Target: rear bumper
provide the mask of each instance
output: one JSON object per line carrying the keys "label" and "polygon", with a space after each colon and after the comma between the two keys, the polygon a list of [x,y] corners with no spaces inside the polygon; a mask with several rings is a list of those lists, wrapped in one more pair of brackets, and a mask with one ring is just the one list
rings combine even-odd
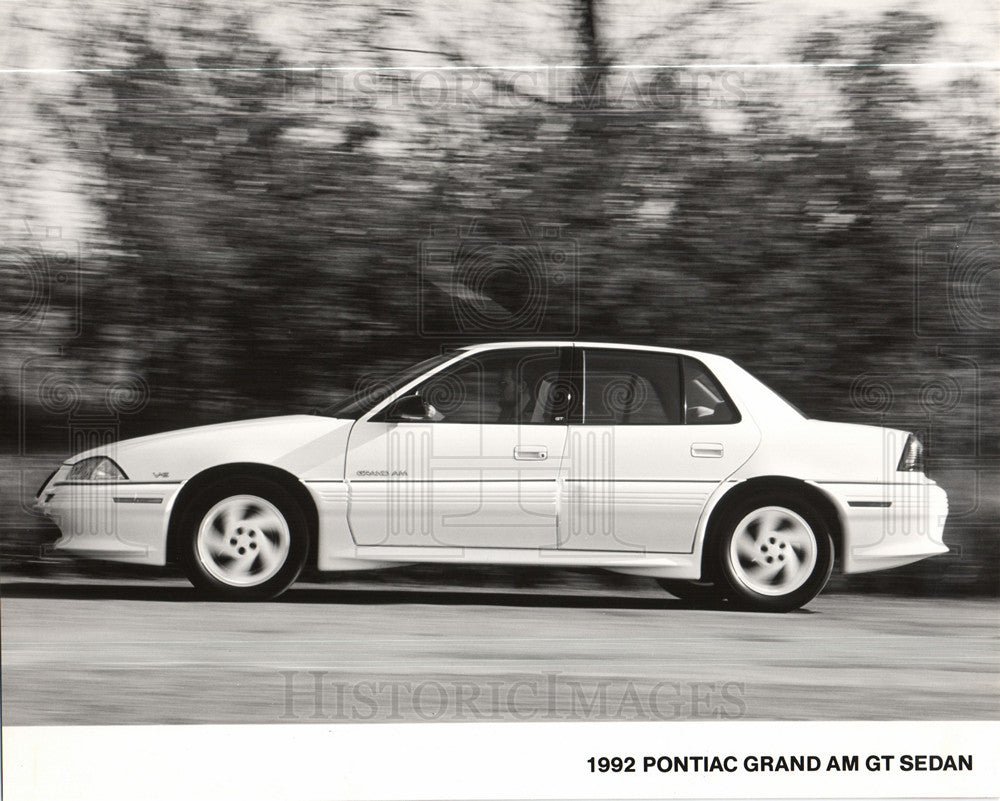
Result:
{"label": "rear bumper", "polygon": [[180,484],[147,484],[128,482],[87,482],[69,483],[61,480],[57,474],[42,490],[35,505],[59,527],[62,536],[51,546],[54,550],[91,558],[139,564],[166,565],[167,528],[173,503],[180,489]]}
{"label": "rear bumper", "polygon": [[945,491],[933,482],[926,479],[919,481],[879,484],[817,484],[836,503],[843,526],[842,564],[844,573],[862,573],[905,565],[931,556],[947,553],[949,549],[943,542],[943,531],[948,512],[948,501]]}

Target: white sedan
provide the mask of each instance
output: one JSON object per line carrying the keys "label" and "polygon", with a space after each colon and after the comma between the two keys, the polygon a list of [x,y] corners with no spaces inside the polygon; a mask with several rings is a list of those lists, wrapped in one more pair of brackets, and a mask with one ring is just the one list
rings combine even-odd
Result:
{"label": "white sedan", "polygon": [[947,494],[925,475],[921,443],[903,430],[811,420],[731,360],[707,353],[607,343],[514,342],[481,345],[437,355],[318,415],[285,416],[194,428],[128,440],[78,454],[59,467],[38,492],[37,504],[62,530],[55,548],[92,558],[156,565],[180,564],[194,585],[215,595],[243,600],[273,598],[294,583],[307,561],[326,572],[431,562],[592,567],[655,578],[675,596],[724,598],[745,608],[784,612],[805,604],[824,588],[836,561],[847,574],[887,569],[948,551],[941,537],[947,512]]}

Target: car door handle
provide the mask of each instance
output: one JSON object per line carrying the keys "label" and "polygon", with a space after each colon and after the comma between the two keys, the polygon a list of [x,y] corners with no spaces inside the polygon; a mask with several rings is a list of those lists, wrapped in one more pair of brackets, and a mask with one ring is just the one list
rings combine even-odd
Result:
{"label": "car door handle", "polygon": [[719,443],[692,443],[690,451],[692,457],[709,458],[721,458],[724,454],[723,444]]}
{"label": "car door handle", "polygon": [[547,448],[543,446],[527,446],[523,447],[514,447],[514,458],[518,460],[532,460],[539,461],[547,459]]}

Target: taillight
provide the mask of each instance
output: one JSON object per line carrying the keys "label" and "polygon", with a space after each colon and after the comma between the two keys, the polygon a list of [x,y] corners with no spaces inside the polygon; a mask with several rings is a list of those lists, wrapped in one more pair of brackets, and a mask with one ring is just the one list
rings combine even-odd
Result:
{"label": "taillight", "polygon": [[924,447],[918,438],[914,434],[909,434],[905,444],[901,458],[897,467],[897,471],[912,472],[925,472],[926,469],[924,451]]}

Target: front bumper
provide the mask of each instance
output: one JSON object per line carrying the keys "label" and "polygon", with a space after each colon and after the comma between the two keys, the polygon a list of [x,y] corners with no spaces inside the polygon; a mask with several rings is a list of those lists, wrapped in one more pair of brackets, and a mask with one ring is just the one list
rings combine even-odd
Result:
{"label": "front bumper", "polygon": [[948,512],[948,501],[945,491],[931,480],[924,479],[881,484],[817,484],[837,505],[843,527],[843,572],[848,573],[861,573],[902,566],[931,556],[947,553],[949,549],[943,542],[943,531]]}
{"label": "front bumper", "polygon": [[69,468],[65,465],[43,486],[34,505],[58,526],[62,536],[53,544],[52,549],[91,558],[140,564],[166,565],[167,528],[173,503],[181,487],[181,483],[91,482],[69,482],[65,480]]}

